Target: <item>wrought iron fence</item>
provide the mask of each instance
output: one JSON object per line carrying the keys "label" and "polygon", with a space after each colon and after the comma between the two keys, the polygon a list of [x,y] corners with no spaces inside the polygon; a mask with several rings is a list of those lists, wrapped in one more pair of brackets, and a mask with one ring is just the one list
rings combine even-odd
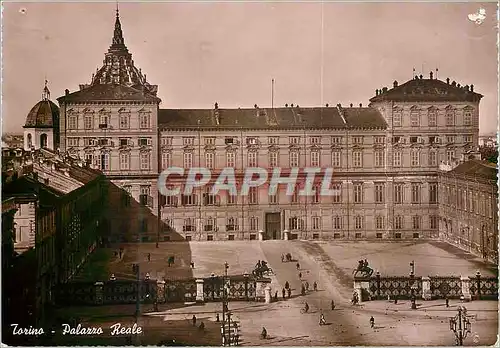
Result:
{"label": "wrought iron fence", "polygon": [[481,277],[476,276],[474,277],[469,277],[470,281],[470,288],[469,288],[471,295],[479,299],[498,299],[498,278],[490,277]]}
{"label": "wrought iron fence", "polygon": [[388,297],[392,298],[396,297],[399,299],[407,299],[411,298],[412,293],[418,297],[422,295],[422,282],[421,277],[416,277],[412,278],[408,277],[376,277],[378,276],[369,278],[368,295],[370,299],[383,299]]}
{"label": "wrought iron fence", "polygon": [[441,277],[438,276],[434,277],[430,277],[430,289],[432,298],[436,298],[441,299],[447,298],[451,299],[458,298],[462,295],[461,278],[456,276],[448,277]]}

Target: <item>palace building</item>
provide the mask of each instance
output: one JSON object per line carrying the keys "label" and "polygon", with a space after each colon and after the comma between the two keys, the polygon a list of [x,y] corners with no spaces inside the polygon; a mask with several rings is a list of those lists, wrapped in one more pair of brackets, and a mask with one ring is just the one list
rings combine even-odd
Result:
{"label": "palace building", "polygon": [[[258,239],[259,233],[267,239],[283,239],[285,230],[290,238],[309,239],[422,238],[437,237],[440,223],[438,204],[438,173],[440,164],[452,163],[476,150],[478,143],[480,94],[474,91],[474,85],[461,85],[454,81],[437,79],[432,72],[427,76],[419,76],[400,84],[395,80],[390,88],[377,89],[368,106],[362,105],[307,107],[292,104],[281,107],[259,107],[228,109],[217,103],[205,109],[163,109],[157,96],[158,86],[149,83],[141,69],[137,68],[125,44],[118,11],[112,43],[104,57],[103,66],[92,75],[91,84],[80,84],[80,90],[66,93],[58,99],[59,105],[57,136],[60,150],[86,160],[105,174],[118,189],[111,193],[110,232],[115,239],[128,241],[211,240]],[[281,168],[284,176],[292,167],[334,168],[333,184],[341,193],[335,196],[286,196],[284,184],[275,196],[269,196],[266,186],[252,189],[248,196],[210,195],[210,185],[194,191],[190,196],[161,196],[157,186],[159,173],[170,166],[210,168],[214,177],[225,167],[234,167],[239,185],[246,167]],[[166,185],[183,185],[185,178],[171,176]],[[137,205],[130,214],[131,205]]]}

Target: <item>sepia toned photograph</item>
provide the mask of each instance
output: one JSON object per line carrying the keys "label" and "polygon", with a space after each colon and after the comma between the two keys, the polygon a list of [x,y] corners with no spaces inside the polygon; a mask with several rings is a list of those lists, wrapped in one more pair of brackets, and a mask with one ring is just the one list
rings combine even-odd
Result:
{"label": "sepia toned photograph", "polygon": [[198,2],[10,2],[2,2],[2,273],[2,344],[9,346],[490,346],[498,343],[498,314],[498,8],[495,2],[274,2],[270,1]]}

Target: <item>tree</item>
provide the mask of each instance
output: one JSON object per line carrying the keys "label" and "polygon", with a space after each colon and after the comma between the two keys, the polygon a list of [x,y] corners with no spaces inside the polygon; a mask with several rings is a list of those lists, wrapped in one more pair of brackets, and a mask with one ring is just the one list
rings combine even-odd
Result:
{"label": "tree", "polygon": [[497,163],[498,159],[498,148],[493,146],[482,146],[478,149],[481,155],[481,159],[493,163]]}

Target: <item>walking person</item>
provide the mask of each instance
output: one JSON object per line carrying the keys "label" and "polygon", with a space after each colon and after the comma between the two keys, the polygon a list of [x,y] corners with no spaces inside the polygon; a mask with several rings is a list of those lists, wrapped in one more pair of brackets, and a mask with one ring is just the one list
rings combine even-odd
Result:
{"label": "walking person", "polygon": [[321,310],[319,325],[326,325],[326,320],[324,315],[322,311]]}
{"label": "walking person", "polygon": [[449,299],[446,295],[445,299],[445,303],[447,308],[449,307]]}
{"label": "walking person", "polygon": [[296,265],[297,270],[301,269],[300,268],[300,264],[298,262]]}
{"label": "walking person", "polygon": [[299,277],[300,280],[302,278],[302,274],[300,271],[298,275]]}
{"label": "walking person", "polygon": [[288,281],[286,281],[285,284],[285,289],[287,289],[288,290],[290,286]]}
{"label": "walking person", "polygon": [[306,280],[305,287],[306,292],[310,291],[309,290],[309,284]]}
{"label": "walking person", "polygon": [[370,320],[370,324],[371,328],[374,328],[374,325],[375,321],[373,316],[371,316]]}
{"label": "walking person", "polygon": [[278,299],[278,291],[275,291],[274,298],[275,301],[279,300]]}
{"label": "walking person", "polygon": [[288,288],[288,298],[291,298],[291,290],[292,289]]}
{"label": "walking person", "polygon": [[148,253],[147,258],[148,258],[148,262],[152,261],[151,260],[151,253]]}
{"label": "walking person", "polygon": [[281,262],[284,263],[285,261],[285,257],[283,253],[281,256]]}
{"label": "walking person", "polygon": [[196,326],[196,323],[197,319],[195,315],[193,315],[192,318],[192,322],[193,326]]}
{"label": "walking person", "polygon": [[282,295],[284,301],[286,295],[286,291],[285,288],[282,288]]}
{"label": "walking person", "polygon": [[333,299],[331,302],[331,310],[333,311],[335,308],[335,304]]}
{"label": "walking person", "polygon": [[317,284],[316,280],[313,284],[313,287],[314,291],[317,291]]}

